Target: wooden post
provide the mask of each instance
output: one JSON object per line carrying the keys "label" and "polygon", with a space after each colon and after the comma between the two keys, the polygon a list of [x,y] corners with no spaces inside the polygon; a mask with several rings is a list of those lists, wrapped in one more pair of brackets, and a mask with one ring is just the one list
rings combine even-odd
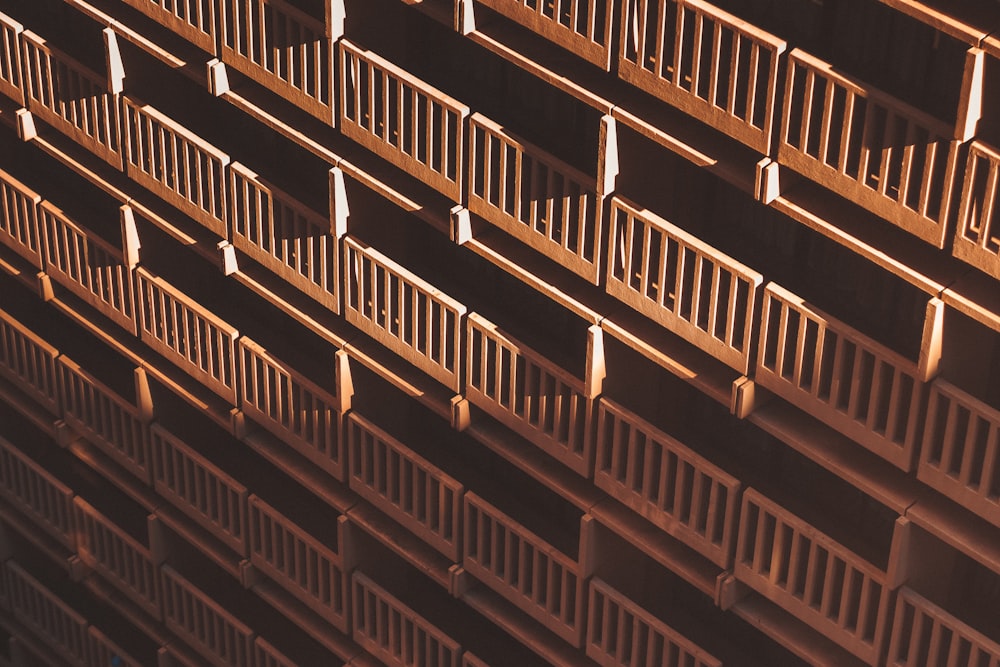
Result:
{"label": "wooden post", "polygon": [[140,256],[141,242],[138,235],[133,208],[127,204],[123,204],[119,209],[122,241],[123,257],[123,262],[128,268],[133,269],[137,266],[140,260]]}
{"label": "wooden post", "polygon": [[32,114],[26,109],[22,108],[17,110],[15,114],[16,116],[17,134],[20,139],[25,142],[30,141],[38,137]]}
{"label": "wooden post", "polygon": [[585,376],[585,390],[587,398],[594,399],[603,392],[603,382],[606,376],[606,368],[603,330],[600,325],[596,324],[588,328],[587,349]]}
{"label": "wooden post", "polygon": [[350,213],[346,191],[346,187],[343,170],[335,166],[329,170],[329,179],[330,233],[333,237],[339,239],[347,233],[347,226]]}
{"label": "wooden post", "polygon": [[153,400],[152,399],[147,370],[142,367],[138,367],[133,370],[136,399],[136,404],[139,420],[148,425],[155,417]]}
{"label": "wooden post", "polygon": [[117,34],[109,27],[102,30],[105,49],[105,54],[109,92],[113,94],[121,94],[124,90],[125,72],[117,38]]}
{"label": "wooden post", "polygon": [[336,398],[338,405],[338,410],[342,415],[351,409],[354,387],[351,373],[349,356],[345,350],[337,350],[335,354],[335,368],[337,392]]}
{"label": "wooden post", "polygon": [[455,23],[455,30],[464,36],[476,30],[476,26],[473,0],[456,0],[454,17]]}
{"label": "wooden post", "polygon": [[230,91],[230,86],[227,71],[225,64],[216,58],[211,60],[207,64],[207,75],[210,93],[214,96],[218,97]]}
{"label": "wooden post", "polygon": [[938,373],[942,355],[943,339],[943,325],[945,306],[942,300],[932,296],[927,305],[918,363],[918,373],[922,381],[926,382],[933,378]]}
{"label": "wooden post", "polygon": [[345,29],[346,13],[344,5],[344,0],[327,0],[325,4],[325,21],[326,37],[333,41],[339,40],[345,33]]}
{"label": "wooden post", "polygon": [[967,51],[965,63],[954,137],[961,142],[967,142],[975,136],[979,120],[982,116],[982,104],[984,81],[985,52],[981,48],[973,47]]}
{"label": "wooden post", "polygon": [[604,197],[615,191],[620,168],[617,129],[617,121],[610,115],[605,115],[601,118],[599,142],[599,150],[597,170],[597,187],[599,196]]}
{"label": "wooden post", "polygon": [[473,239],[471,225],[471,215],[468,209],[460,205],[456,205],[450,211],[450,238],[455,244],[462,245]]}

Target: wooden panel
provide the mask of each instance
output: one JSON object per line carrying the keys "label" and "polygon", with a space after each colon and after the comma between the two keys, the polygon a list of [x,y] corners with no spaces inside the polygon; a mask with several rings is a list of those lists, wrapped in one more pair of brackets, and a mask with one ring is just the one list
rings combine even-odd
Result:
{"label": "wooden panel", "polygon": [[124,97],[127,158],[125,171],[134,180],[196,220],[221,238],[227,238],[226,215],[226,179],[225,170],[231,160],[227,155],[152,107]]}
{"label": "wooden panel", "polygon": [[9,247],[26,259],[37,269],[43,269],[42,248],[39,237],[37,214],[37,206],[42,200],[41,196],[26,187],[9,174],[0,169],[0,242]]}
{"label": "wooden panel", "polygon": [[330,235],[330,220],[314,212],[239,163],[232,163],[230,167],[230,219],[233,245],[241,251],[334,312],[339,312],[339,257],[336,238]]}
{"label": "wooden panel", "polygon": [[216,25],[215,16],[216,4],[215,0],[123,0],[127,4],[137,9],[162,25],[208,52],[215,53],[216,33]]}
{"label": "wooden panel", "polygon": [[878,663],[889,613],[889,594],[885,574],[852,552],[753,489],[744,492],[734,573],[737,578],[871,665]]}
{"label": "wooden panel", "polygon": [[473,312],[467,316],[467,359],[466,396],[473,403],[583,476],[589,476],[592,448],[590,433],[593,403],[585,394],[584,383],[553,364],[542,356],[501,332],[496,326]]}
{"label": "wooden panel", "polygon": [[347,431],[351,454],[350,488],[442,553],[454,562],[460,562],[461,538],[461,509],[464,489],[460,483],[355,412],[351,412],[347,419]]}
{"label": "wooden panel", "polygon": [[86,620],[71,608],[67,604],[15,562],[7,561],[4,566],[10,609],[19,622],[23,623],[45,641],[47,646],[74,665],[87,665],[88,636]]}
{"label": "wooden panel", "polygon": [[460,375],[462,320],[466,313],[466,307],[379,252],[350,237],[344,237],[344,316],[346,320],[455,392],[462,390]]}
{"label": "wooden panel", "polygon": [[340,40],[340,129],[342,133],[431,186],[457,203],[461,203],[464,190],[462,179],[462,154],[465,130],[465,121],[469,114],[469,108],[370,51],[363,50],[347,40]]}
{"label": "wooden panel", "polygon": [[1000,202],[998,195],[1000,180],[1000,154],[993,148],[977,141],[971,144],[964,179],[953,251],[954,255],[996,278],[1000,279],[1000,217],[997,213]]}
{"label": "wooden panel", "polygon": [[618,71],[621,78],[711,125],[765,155],[769,154],[776,111],[779,64],[787,45],[785,41],[702,0],[625,0],[623,4],[621,51]]}
{"label": "wooden panel", "polygon": [[19,41],[23,28],[21,24],[4,14],[0,13],[0,93],[14,99],[18,104],[23,104],[24,97],[21,76],[21,53]]}
{"label": "wooden panel", "polygon": [[175,363],[186,372],[232,404],[237,406],[235,345],[239,334],[236,330],[176,288],[139,266],[136,271],[140,306],[140,337],[146,344]]}
{"label": "wooden panel", "polygon": [[42,405],[53,414],[60,414],[58,379],[56,375],[56,358],[59,352],[4,311],[0,310],[0,375],[14,383],[17,387]]}
{"label": "wooden panel", "polygon": [[83,562],[96,570],[106,579],[152,615],[159,618],[160,606],[159,575],[149,550],[112,521],[97,511],[83,499],[78,496],[73,500],[77,513],[77,524],[79,531],[78,554]]}
{"label": "wooden panel", "polygon": [[155,423],[149,428],[153,458],[153,483],[156,491],[241,555],[247,555],[247,489],[241,484],[160,425]]}
{"label": "wooden panel", "polygon": [[576,562],[471,492],[466,492],[465,499],[464,567],[472,575],[505,597],[566,641],[582,648],[584,629],[584,583]]}
{"label": "wooden panel", "polygon": [[341,420],[337,399],[333,395],[314,384],[290,367],[274,357],[250,339],[243,337],[239,343],[242,392],[241,408],[248,417],[256,421],[336,478],[344,481],[346,472],[340,434]]}
{"label": "wooden panel", "polygon": [[913,468],[917,446],[920,412],[924,391],[916,364],[808,305],[800,298],[772,282],[765,291],[756,376],[756,381],[907,472]]}
{"label": "wooden panel", "polygon": [[546,2],[535,0],[479,0],[482,4],[493,9],[525,26],[544,37],[605,70],[609,70],[611,62],[611,31],[613,15],[613,4],[611,0],[553,0]]}
{"label": "wooden panel", "polygon": [[607,292],[742,373],[749,373],[753,332],[763,276],[654,214],[615,197],[612,201],[608,249]]}
{"label": "wooden panel", "polygon": [[948,214],[955,187],[959,142],[951,139],[952,129],[939,121],[863,83],[837,73],[832,66],[796,48],[790,53],[778,155],[779,162],[822,184],[899,227],[940,248],[944,247],[948,229]]}
{"label": "wooden panel", "polygon": [[930,665],[937,667],[970,667],[974,666],[993,667],[1000,664],[1000,644],[977,632],[961,621],[908,588],[902,587],[897,597],[887,663],[888,667],[922,667]]}
{"label": "wooden panel", "polygon": [[683,665],[689,667],[721,667],[723,663],[601,580],[596,578],[591,581],[586,647],[587,655],[603,667],[670,667],[674,665]]}
{"label": "wooden panel", "polygon": [[331,77],[333,68],[330,45],[324,22],[281,0],[220,0],[219,6],[222,61],[327,123],[332,123]]}
{"label": "wooden panel", "polygon": [[118,169],[123,167],[119,119],[120,115],[118,95],[108,92],[106,79],[90,70],[64,53],[48,45],[46,41],[29,30],[20,34],[23,51],[25,101],[30,111]]}
{"label": "wooden panel", "polygon": [[684,445],[618,405],[602,398],[598,405],[597,446],[594,481],[597,486],[723,568],[729,567],[734,546],[740,487],[738,480],[692,451]]}
{"label": "wooden panel", "polygon": [[596,192],[596,180],[540,149],[507,133],[502,126],[477,113],[472,116],[470,123],[468,206],[470,210],[530,246],[595,284],[599,281],[601,245],[601,199]]}
{"label": "wooden panel", "polygon": [[23,514],[71,550],[76,551],[76,539],[73,503],[73,491],[48,472],[38,463],[23,453],[8,441],[0,437],[0,494]]}
{"label": "wooden panel", "polygon": [[925,429],[917,473],[919,479],[967,509],[1000,527],[1000,412],[941,379],[937,379],[930,385]]}
{"label": "wooden panel", "polygon": [[412,665],[424,665],[438,667],[459,667],[462,650],[457,643],[413,610],[401,602],[356,569],[352,576],[353,622],[353,638],[359,645],[390,667],[408,667]]}
{"label": "wooden panel", "polygon": [[146,483],[150,480],[148,432],[140,418],[136,407],[121,397],[65,356],[59,356],[56,369],[61,393],[61,401],[64,420],[105,453]]}
{"label": "wooden panel", "polygon": [[68,218],[62,211],[47,201],[43,201],[37,209],[44,242],[45,271],[48,275],[133,335],[137,333],[132,269],[124,263],[122,249],[112,245]]}

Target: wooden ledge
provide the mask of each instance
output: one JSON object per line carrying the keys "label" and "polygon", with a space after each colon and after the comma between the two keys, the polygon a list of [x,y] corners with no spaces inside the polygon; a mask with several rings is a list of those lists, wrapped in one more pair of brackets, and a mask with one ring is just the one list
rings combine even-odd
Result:
{"label": "wooden ledge", "polygon": [[934,535],[947,545],[954,547],[972,559],[977,561],[994,572],[1000,575],[1000,541],[997,527],[974,515],[964,508],[929,489],[922,489],[921,497],[905,512],[906,516],[915,525]]}

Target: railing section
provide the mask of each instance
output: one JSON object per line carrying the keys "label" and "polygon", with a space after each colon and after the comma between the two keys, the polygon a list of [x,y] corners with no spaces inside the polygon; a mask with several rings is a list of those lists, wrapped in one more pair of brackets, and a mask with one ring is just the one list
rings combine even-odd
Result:
{"label": "railing section", "polygon": [[62,483],[37,463],[6,440],[0,437],[0,494],[22,513],[65,546],[75,551],[76,541],[73,502],[73,491]]}
{"label": "railing section", "polygon": [[154,423],[150,429],[151,446],[153,457],[153,483],[156,491],[241,555],[247,555],[246,511],[248,492],[245,487],[160,425]]}
{"label": "railing section", "polygon": [[229,163],[229,156],[203,140],[154,108],[124,97],[124,104],[127,152],[126,169],[129,177],[170,203],[222,238],[227,238],[226,217],[226,179],[225,170]]}
{"label": "railing section", "polygon": [[630,667],[642,665],[683,665],[687,667],[722,667],[722,662],[664,623],[603,581],[595,578],[591,579],[586,647],[587,655],[603,667]]}
{"label": "railing section", "polygon": [[331,76],[333,67],[330,48],[332,42],[327,36],[324,22],[281,0],[220,0],[221,57],[224,62],[329,124],[332,123]]}
{"label": "railing section", "polygon": [[596,192],[596,180],[542,150],[507,133],[504,128],[476,112],[470,120],[468,209],[596,285],[599,281],[601,244],[601,199]]}
{"label": "railing section", "polygon": [[23,52],[25,100],[30,111],[118,169],[123,167],[121,146],[118,95],[108,91],[106,80],[62,52],[48,45],[45,40],[29,31],[21,33]]}
{"label": "railing section", "polygon": [[21,78],[21,60],[20,37],[23,31],[23,26],[4,14],[0,12],[0,93],[13,99],[20,104],[24,103],[23,88]]}
{"label": "railing section", "polygon": [[208,52],[215,54],[216,22],[215,18],[216,0],[123,0],[129,5],[145,14],[157,22]]}
{"label": "railing section", "polygon": [[611,34],[613,18],[612,0],[553,0],[546,2],[535,0],[480,0],[481,4],[491,8],[527,27],[538,34],[606,70],[610,69],[611,55]]}
{"label": "railing section", "polygon": [[298,667],[297,663],[284,655],[275,647],[261,637],[257,637],[254,644],[254,660],[253,664],[257,667]]}
{"label": "railing section", "polygon": [[666,434],[622,408],[602,398],[597,407],[597,446],[594,481],[598,487],[724,568],[730,565],[734,544],[740,488],[739,481]]}
{"label": "railing section", "polygon": [[623,4],[623,25],[618,73],[622,79],[699,118],[763,154],[769,154],[776,111],[779,63],[787,46],[786,42],[702,0],[626,0]]}
{"label": "railing section", "polygon": [[261,347],[244,336],[239,344],[242,391],[241,407],[246,416],[256,421],[336,478],[344,481],[346,472],[340,434],[341,416],[334,396],[311,382],[285,364],[269,354]]}
{"label": "railing section", "polygon": [[140,307],[140,339],[152,348],[174,362],[192,376],[233,405],[237,405],[236,378],[236,341],[239,335],[236,330],[165,281],[140,267],[136,270]]}
{"label": "railing section", "polygon": [[27,572],[18,564],[12,561],[6,561],[4,568],[10,610],[18,621],[25,624],[45,640],[48,647],[75,664],[85,664],[87,659],[88,638],[86,620],[54,593]]}
{"label": "railing section", "polygon": [[39,221],[43,232],[45,252],[45,270],[48,275],[135,336],[137,328],[133,296],[133,270],[123,262],[123,250],[111,244],[71,220],[59,209],[46,200],[39,207]]}
{"label": "railing section", "polygon": [[121,397],[65,356],[57,358],[57,377],[61,392],[61,402],[64,420],[121,465],[148,484],[150,480],[148,433],[136,407]]}
{"label": "railing section", "polygon": [[350,488],[455,562],[460,560],[461,505],[464,489],[460,483],[355,412],[348,415],[347,431],[350,448]]}
{"label": "railing section", "polygon": [[778,153],[779,161],[939,248],[944,247],[949,213],[955,187],[959,142],[951,139],[954,130],[941,122],[873,88],[835,72],[832,66],[796,48],[790,53]]}
{"label": "railing section", "polygon": [[765,292],[756,374],[756,379],[760,384],[815,416],[903,470],[911,470],[915,461],[921,402],[924,390],[915,363],[809,306],[800,298],[771,282]]}
{"label": "railing section", "polygon": [[1000,278],[1000,216],[998,212],[1000,177],[1000,153],[995,149],[977,141],[971,144],[965,174],[958,217],[958,223],[953,250],[954,255],[996,278]]}
{"label": "railing section", "polygon": [[886,575],[860,557],[754,490],[749,488],[743,495],[738,546],[734,573],[737,578],[870,664],[877,664],[889,613],[889,591],[886,584]]}
{"label": "railing section", "polygon": [[113,522],[98,512],[80,497],[75,497],[74,502],[77,509],[77,526],[79,530],[78,554],[84,563],[100,572],[106,579],[154,616],[159,617],[160,609],[159,574],[149,550]]}
{"label": "railing section", "polygon": [[344,318],[414,365],[454,391],[459,393],[461,380],[460,372],[462,320],[466,313],[466,307],[379,252],[349,237],[344,237]]}
{"label": "railing section", "polygon": [[568,642],[578,647],[582,646],[584,630],[583,608],[585,595],[584,584],[576,562],[471,492],[465,494],[464,558],[463,565],[469,573],[495,590]]}
{"label": "railing section", "polygon": [[143,667],[140,661],[135,659],[113,642],[102,632],[91,625],[88,630],[89,640],[89,660],[86,664],[93,665],[123,667]]}
{"label": "railing section", "polygon": [[917,475],[919,479],[956,502],[1000,527],[1000,412],[941,379],[937,379],[930,385],[926,421]]}
{"label": "railing section", "polygon": [[163,612],[166,625],[192,646],[200,650],[203,656],[219,667],[241,667],[251,664],[254,635],[253,631],[226,610],[225,606],[218,603],[174,571],[170,566],[163,565],[161,569],[163,585]]}
{"label": "railing section", "polygon": [[37,217],[37,206],[42,200],[41,196],[31,190],[4,171],[0,170],[0,241],[26,259],[37,269],[42,269],[42,247],[40,242]]}
{"label": "railing section", "polygon": [[995,666],[1000,664],[1000,644],[977,632],[961,621],[908,588],[902,587],[897,597],[890,641],[887,667],[921,667],[932,665],[940,667]]}
{"label": "railing section", "polygon": [[763,276],[652,213],[638,208],[616,197],[611,204],[608,265],[606,287],[607,292],[745,375],[750,369],[754,322]]}
{"label": "railing section", "polygon": [[330,235],[329,219],[312,211],[277,188],[263,181],[258,175],[239,163],[232,163],[230,167],[230,217],[233,245],[244,253],[334,312],[339,312],[338,296],[339,256],[336,238]]}
{"label": "railing section", "polygon": [[328,547],[255,495],[251,495],[249,501],[250,523],[250,549],[251,563],[280,584],[287,590],[344,631],[347,631],[345,577],[340,556]]}
{"label": "railing section", "polygon": [[55,415],[60,412],[58,383],[56,373],[56,359],[59,352],[4,311],[0,310],[0,376],[5,377]]}
{"label": "railing section", "polygon": [[425,665],[437,667],[460,667],[461,648],[455,641],[375,583],[356,569],[352,576],[353,624],[353,639],[362,647],[390,667],[406,667],[410,665]]}
{"label": "railing section", "polygon": [[492,323],[475,313],[467,315],[467,362],[466,395],[470,401],[583,476],[589,476],[592,450],[589,434],[594,402],[586,397],[584,383],[553,364],[537,353],[504,334]]}
{"label": "railing section", "polygon": [[466,119],[470,113],[469,108],[370,51],[363,50],[346,40],[340,40],[340,129],[343,134],[405,170],[456,202],[461,202],[463,193],[462,154]]}

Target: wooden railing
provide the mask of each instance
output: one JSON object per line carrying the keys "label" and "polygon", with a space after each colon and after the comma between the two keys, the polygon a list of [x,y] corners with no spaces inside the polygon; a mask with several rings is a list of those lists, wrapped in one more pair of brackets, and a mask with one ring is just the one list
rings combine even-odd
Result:
{"label": "wooden railing", "polygon": [[122,249],[111,244],[71,220],[59,209],[46,200],[38,208],[39,223],[44,239],[45,271],[49,276],[133,335],[137,333],[132,269],[124,263]]}
{"label": "wooden railing", "polygon": [[554,0],[543,2],[536,0],[479,0],[481,4],[491,8],[527,27],[538,34],[606,70],[610,69],[611,55],[611,34],[613,19],[613,4],[611,0]]}
{"label": "wooden railing", "polygon": [[463,565],[470,574],[492,588],[568,642],[578,647],[582,646],[584,627],[584,582],[576,562],[471,492],[465,494],[464,558]]}
{"label": "wooden railing", "polygon": [[93,568],[135,602],[155,617],[160,615],[159,573],[148,548],[129,535],[120,527],[97,511],[78,495],[74,500],[77,527],[79,531],[77,549],[79,557],[87,565]]}
{"label": "wooden railing", "polygon": [[907,472],[915,463],[919,414],[924,388],[916,364],[838,321],[810,307],[800,298],[771,282],[765,291],[756,374],[756,381]]}
{"label": "wooden railing", "polygon": [[23,31],[23,26],[4,14],[0,12],[0,93],[11,98],[20,104],[24,103],[23,87],[21,77],[21,57],[20,36]]}
{"label": "wooden railing", "polygon": [[977,141],[971,144],[963,184],[953,253],[957,257],[1000,280],[1000,196],[1000,153],[994,148]]}
{"label": "wooden railing", "polygon": [[641,665],[683,665],[689,667],[722,667],[722,662],[670,627],[600,579],[591,579],[589,590],[588,625],[586,644],[587,655],[603,667],[637,667]]}
{"label": "wooden railing", "polygon": [[618,73],[621,78],[696,117],[765,155],[770,151],[776,108],[779,62],[786,49],[786,42],[702,0],[626,0],[623,4],[623,25]]}
{"label": "wooden railing", "polygon": [[917,474],[919,479],[967,509],[1000,527],[1000,412],[941,379],[937,379],[930,385],[926,421]]}
{"label": "wooden railing", "polygon": [[744,374],[748,373],[752,362],[751,350],[762,275],[654,214],[615,197],[611,204],[606,291],[683,338]]}
{"label": "wooden railing", "polygon": [[65,546],[75,551],[76,541],[72,490],[58,480],[41,465],[30,458],[5,439],[0,438],[0,495],[13,505],[39,527],[47,532]]}
{"label": "wooden railing", "polygon": [[127,154],[126,169],[129,177],[176,207],[222,238],[227,238],[226,217],[226,170],[230,157],[149,105],[145,105],[126,97],[124,103]]}
{"label": "wooden railing", "polygon": [[885,574],[846,548],[754,490],[749,488],[743,494],[738,545],[734,572],[737,579],[746,584],[870,664],[877,664],[889,613],[889,593]]}
{"label": "wooden railing", "polygon": [[959,142],[951,139],[953,128],[869,86],[835,72],[832,66],[796,48],[790,53],[778,153],[779,162],[842,195],[907,231],[940,248],[945,244],[949,211],[955,187]]}
{"label": "wooden railing", "polygon": [[464,489],[460,483],[355,412],[351,412],[347,419],[347,435],[350,448],[350,488],[456,563],[461,559],[461,508]]}
{"label": "wooden railing", "polygon": [[59,597],[27,572],[16,562],[8,560],[3,566],[10,610],[16,619],[27,626],[46,642],[46,646],[74,664],[86,664],[88,644],[87,623],[82,616],[71,608]]}
{"label": "wooden railing", "polygon": [[250,562],[324,617],[346,632],[347,628],[345,579],[341,556],[256,496],[252,494],[249,499],[250,527]]}
{"label": "wooden railing", "polygon": [[238,405],[236,388],[236,341],[239,335],[236,330],[167,282],[140,267],[136,270],[140,307],[140,337],[146,344],[175,363],[214,392],[234,405]]}
{"label": "wooden railing", "polygon": [[469,108],[370,51],[363,50],[347,40],[341,40],[339,54],[340,67],[339,88],[340,113],[339,126],[342,133],[421,180],[456,202],[462,202],[463,191],[462,155],[466,119],[469,114]]}
{"label": "wooden railing", "polygon": [[65,421],[125,468],[148,484],[150,480],[150,465],[148,431],[140,418],[138,409],[65,356],[60,356],[57,360],[56,372],[61,393],[62,416]]}
{"label": "wooden railing", "polygon": [[123,167],[118,96],[108,91],[106,78],[95,73],[64,53],[48,45],[45,40],[30,31],[25,31],[20,34],[23,53],[25,101],[30,111],[118,169]]}
{"label": "wooden railing", "polygon": [[298,667],[298,663],[295,662],[281,653],[278,649],[261,637],[256,637],[254,645],[254,663],[255,667]]}
{"label": "wooden railing", "polygon": [[42,200],[41,196],[34,192],[5,172],[0,169],[0,242],[9,247],[27,260],[37,269],[42,269],[42,248],[39,235],[37,216],[37,206]]}
{"label": "wooden railing", "polygon": [[123,0],[129,5],[140,11],[167,28],[210,53],[215,53],[216,19],[215,21],[216,0]]}
{"label": "wooden railing", "polygon": [[88,630],[89,646],[89,660],[87,665],[123,667],[143,667],[140,661],[135,659],[113,642],[102,632],[91,625]]}
{"label": "wooden railing", "polygon": [[340,438],[341,417],[335,397],[268,353],[249,338],[240,339],[239,347],[242,390],[241,407],[246,416],[255,420],[337,479],[344,480],[346,473],[345,460]]}
{"label": "wooden railing", "polygon": [[596,192],[596,180],[540,149],[509,134],[499,125],[476,112],[470,119],[468,204],[469,210],[593,283],[599,283],[601,244],[601,201]]}
{"label": "wooden railing", "polygon": [[330,235],[329,219],[314,212],[261,178],[240,163],[232,163],[229,168],[230,180],[230,219],[233,245],[241,251],[334,312],[338,312],[339,258],[336,239]]}
{"label": "wooden railing", "polygon": [[355,642],[390,667],[407,667],[411,665],[424,665],[428,667],[460,667],[461,646],[413,610],[405,605],[358,570],[354,570],[352,578],[353,620],[353,637]]}
{"label": "wooden railing", "polygon": [[247,555],[247,489],[221,469],[158,424],[153,424],[150,429],[153,477],[153,485],[157,492],[241,555]]}
{"label": "wooden railing", "polygon": [[466,307],[379,252],[349,237],[344,237],[344,296],[343,313],[346,320],[455,392],[462,390],[460,377],[462,320],[466,314]]}
{"label": "wooden railing", "polygon": [[8,314],[0,309],[0,375],[14,383],[17,387],[42,405],[53,414],[60,414],[60,398],[58,382],[56,374],[56,359],[58,351]]}
{"label": "wooden railing", "polygon": [[597,445],[594,482],[600,488],[723,568],[730,566],[734,544],[741,485],[738,480],[671,437],[622,408],[602,398],[597,407]]}
{"label": "wooden railing", "polygon": [[556,366],[542,356],[502,333],[494,324],[474,312],[467,316],[466,342],[467,350],[466,396],[473,403],[583,476],[589,476],[592,448],[589,436],[593,402],[586,397],[584,382]]}
{"label": "wooden railing", "polygon": [[160,568],[163,585],[163,608],[164,620],[168,628],[176,633],[185,641],[199,650],[204,657],[220,667],[242,667],[251,664],[253,648],[254,633],[221,605],[178,574],[169,566],[165,565]]}
{"label": "wooden railing", "polygon": [[898,593],[886,665],[890,667],[923,667],[929,665],[940,667],[994,666],[1000,664],[1000,644],[990,639],[908,588],[903,586]]}
{"label": "wooden railing", "polygon": [[331,78],[333,65],[330,49],[331,41],[327,36],[324,22],[281,0],[219,0],[222,61],[327,123],[332,123]]}

